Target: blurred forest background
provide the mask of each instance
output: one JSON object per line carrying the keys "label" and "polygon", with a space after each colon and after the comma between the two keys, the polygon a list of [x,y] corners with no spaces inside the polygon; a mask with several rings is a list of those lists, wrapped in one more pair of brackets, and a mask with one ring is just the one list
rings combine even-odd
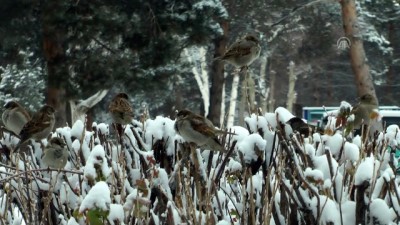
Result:
{"label": "blurred forest background", "polygon": [[[242,91],[244,77],[235,75],[234,68],[212,60],[216,56],[222,54],[229,45],[245,33],[256,32],[261,36],[262,52],[260,58],[251,65],[249,70],[255,106],[269,112],[280,106],[286,106],[290,73],[296,76],[294,113],[303,106],[339,106],[341,99],[356,103],[357,91],[348,50],[337,49],[337,40],[344,36],[340,2],[336,1],[260,0],[189,0],[185,1],[161,0],[127,0],[115,1],[99,0],[87,1],[3,0],[0,5],[0,104],[11,98],[16,98],[32,112],[45,103],[55,106],[58,112],[58,125],[67,121],[68,101],[84,99],[101,90],[109,90],[105,98],[88,113],[98,119],[105,119],[108,103],[116,92],[126,91],[131,98],[137,115],[148,109],[152,117],[158,115],[173,116],[176,109],[185,108],[208,114],[215,124],[221,125],[215,118],[225,115],[233,101],[232,94],[237,95],[239,103],[246,91]],[[400,2],[393,0],[378,1],[357,1],[357,12],[364,46],[380,105],[400,105],[400,76]],[[237,103],[235,107],[236,115],[247,113]]]}

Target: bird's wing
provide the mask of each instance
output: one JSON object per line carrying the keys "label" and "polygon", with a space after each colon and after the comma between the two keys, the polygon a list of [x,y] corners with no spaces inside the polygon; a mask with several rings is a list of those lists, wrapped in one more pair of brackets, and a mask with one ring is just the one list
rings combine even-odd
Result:
{"label": "bird's wing", "polygon": [[215,137],[215,134],[213,125],[211,123],[211,127],[210,124],[208,124],[212,122],[207,122],[207,119],[197,115],[194,115],[190,122],[194,130],[208,137]]}
{"label": "bird's wing", "polygon": [[109,106],[109,110],[110,112],[121,113],[127,113],[133,115],[133,110],[128,100],[122,98],[118,98],[111,102],[111,103]]}
{"label": "bird's wing", "polygon": [[252,45],[248,41],[242,40],[235,43],[231,46],[230,47],[226,53],[224,54],[223,59],[229,58],[233,56],[242,56],[251,54],[251,49]]}
{"label": "bird's wing", "polygon": [[51,118],[46,115],[47,114],[42,113],[38,112],[40,113],[35,114],[32,119],[25,124],[20,133],[21,139],[27,139],[29,135],[37,133],[43,130],[48,127],[51,123]]}

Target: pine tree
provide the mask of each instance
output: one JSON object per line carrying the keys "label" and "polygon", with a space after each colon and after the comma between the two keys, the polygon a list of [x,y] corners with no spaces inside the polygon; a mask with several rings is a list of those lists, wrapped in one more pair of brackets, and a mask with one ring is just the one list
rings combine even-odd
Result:
{"label": "pine tree", "polygon": [[[0,37],[0,51],[4,53],[0,57],[0,61],[4,62],[3,66],[10,64],[17,64],[19,59],[15,51],[26,46],[31,46],[34,58],[46,65],[48,82],[47,90],[47,102],[56,106],[60,118],[66,107],[65,103],[68,99],[82,95],[87,96],[100,89],[116,87],[122,88],[131,93],[141,95],[144,91],[149,92],[156,90],[160,93],[159,97],[168,96],[161,92],[171,90],[173,75],[182,70],[182,65],[178,62],[182,51],[186,46],[207,44],[211,39],[223,33],[217,21],[227,15],[219,1],[182,1],[178,2],[162,1],[122,1],[116,2],[104,0],[99,0],[87,2],[81,1],[38,1],[27,2],[22,0],[10,1],[5,1],[0,10],[5,36]],[[64,124],[66,118],[62,118],[57,124]]]}

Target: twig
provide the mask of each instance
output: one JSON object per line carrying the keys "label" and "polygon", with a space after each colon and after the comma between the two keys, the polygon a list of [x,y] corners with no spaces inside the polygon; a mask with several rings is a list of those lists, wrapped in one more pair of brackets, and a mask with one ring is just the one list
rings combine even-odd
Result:
{"label": "twig", "polygon": [[136,139],[140,149],[142,150],[149,151],[145,146],[146,146],[143,142],[139,135],[136,131],[134,127],[132,125],[130,128],[135,138]]}
{"label": "twig", "polygon": [[[66,173],[70,173],[83,175],[83,172],[81,171],[62,170],[57,169],[46,168],[48,169],[36,169],[23,171],[8,177],[1,179],[0,182],[1,183],[5,182],[16,177],[30,173],[37,172],[48,171],[46,172],[55,171],[60,171]],[[2,172],[0,171],[0,173],[4,173]]]}
{"label": "twig", "polygon": [[334,176],[333,171],[332,159],[331,154],[329,150],[325,150],[325,154],[328,162],[329,170],[332,183],[334,195],[334,199],[337,201],[338,200],[336,188],[336,184],[335,177],[337,176]]}
{"label": "twig", "polygon": [[219,169],[215,178],[215,182],[219,183],[219,181],[221,177],[224,170],[225,166],[228,161],[229,157],[232,153],[236,145],[236,141],[235,140],[232,144],[231,148],[230,149],[226,155]]}

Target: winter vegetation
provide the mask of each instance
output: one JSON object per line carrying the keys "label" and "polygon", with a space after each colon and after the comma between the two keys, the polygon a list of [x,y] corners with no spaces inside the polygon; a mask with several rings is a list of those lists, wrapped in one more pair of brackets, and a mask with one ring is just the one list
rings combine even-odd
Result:
{"label": "winter vegetation", "polygon": [[[234,0],[148,1],[140,0],[118,1],[43,1],[5,0],[0,3],[0,107],[11,100],[18,101],[31,115],[46,103],[55,109],[55,126],[49,138],[38,141],[31,140],[19,148],[19,135],[10,133],[2,122],[0,132],[0,224],[96,225],[149,224],[154,225],[203,224],[217,225],[236,224],[341,224],[400,224],[400,181],[398,177],[400,150],[399,124],[385,124],[383,129],[371,135],[372,126],[363,127],[359,136],[353,132],[357,113],[350,115],[357,98],[369,93],[380,106],[399,106],[400,38],[400,4],[398,0],[377,1],[329,0],[300,1],[296,0]],[[219,129],[233,133],[218,136],[226,152],[188,144],[174,129],[177,111],[186,108],[206,117]],[[231,45],[248,34],[255,35],[261,48],[260,56],[248,67],[236,68],[225,61],[214,59],[225,54]],[[329,116],[326,126],[315,129],[300,118],[302,106],[339,106],[348,109],[346,116],[338,112]],[[115,93],[126,92],[135,115],[132,123],[121,127],[112,122],[108,107]],[[51,137],[58,137],[65,141],[69,157],[65,167],[57,169],[47,167],[42,158]],[[293,117],[303,122],[311,132],[290,125]],[[367,118],[379,123],[382,117],[374,108]]]}
{"label": "winter vegetation", "polygon": [[17,153],[12,151],[19,139],[3,131],[1,142],[2,148],[8,150],[9,164],[0,163],[0,181],[2,188],[0,192],[0,221],[4,224],[156,224],[337,224],[399,224],[400,194],[399,180],[396,176],[396,162],[390,149],[395,148],[400,140],[398,125],[391,125],[374,140],[363,142],[360,136],[349,139],[344,138],[339,129],[334,135],[315,133],[306,138],[293,130],[285,121],[294,117],[287,109],[280,107],[273,112],[245,118],[245,127],[233,126],[228,129],[236,135],[226,135],[220,138],[226,149],[225,153],[195,148],[187,143],[174,130],[174,120],[160,116],[142,122],[136,121],[126,126],[122,137],[117,137],[114,126],[103,123],[92,123],[90,131],[85,129],[85,123],[78,119],[71,127],[58,127],[52,135],[65,139],[70,156],[67,164],[63,169],[57,170],[46,168],[41,161],[42,145],[46,145],[46,139],[40,143],[34,141],[27,151]]}

